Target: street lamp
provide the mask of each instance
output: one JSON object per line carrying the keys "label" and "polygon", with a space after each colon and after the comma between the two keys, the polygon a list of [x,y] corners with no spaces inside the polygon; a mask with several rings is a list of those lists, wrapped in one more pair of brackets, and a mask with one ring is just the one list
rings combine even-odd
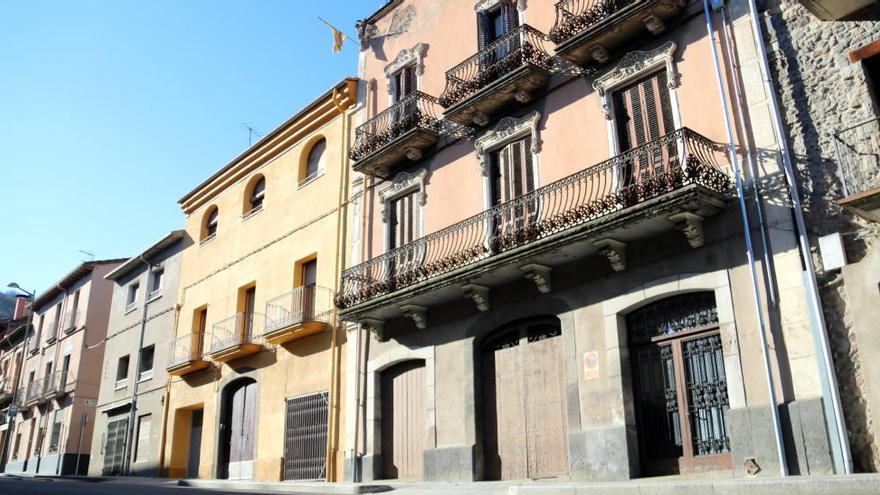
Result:
{"label": "street lamp", "polygon": [[[14,387],[12,393],[12,401],[10,407],[18,408],[19,390],[21,382],[21,377],[24,367],[27,350],[27,343],[32,325],[34,309],[34,302],[36,298],[36,291],[31,292],[21,288],[16,282],[10,282],[7,287],[23,292],[24,296],[20,295],[15,297],[25,297],[31,301],[30,309],[28,313],[28,318],[25,330],[25,335],[22,344],[20,362],[18,371],[14,380]],[[15,431],[15,416],[9,417],[9,423],[0,454],[0,466],[5,472],[6,463],[10,441],[12,436]]]}

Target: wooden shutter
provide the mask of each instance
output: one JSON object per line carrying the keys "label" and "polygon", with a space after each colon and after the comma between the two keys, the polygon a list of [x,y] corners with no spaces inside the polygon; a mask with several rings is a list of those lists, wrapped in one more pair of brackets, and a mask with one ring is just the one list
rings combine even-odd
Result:
{"label": "wooden shutter", "polygon": [[415,240],[416,230],[416,214],[415,193],[411,193],[392,200],[389,206],[391,213],[390,223],[391,229],[390,249],[394,249],[410,243]]}
{"label": "wooden shutter", "polygon": [[492,40],[492,30],[487,12],[477,12],[477,23],[478,45],[479,50],[482,51]]}
{"label": "wooden shutter", "polygon": [[507,1],[502,6],[502,14],[504,21],[504,34],[508,33],[519,27],[519,15],[515,1]]}
{"label": "wooden shutter", "polygon": [[517,198],[534,190],[534,175],[531,151],[531,138],[529,137],[509,144],[503,148],[490,154],[490,159],[493,169],[493,203],[497,205]]}
{"label": "wooden shutter", "polygon": [[[675,131],[666,71],[661,71],[616,91],[613,96],[620,151],[623,152],[646,145]],[[629,177],[636,181],[646,176],[675,166],[677,150],[674,143],[661,146],[653,146],[646,155],[633,156],[630,166]]]}

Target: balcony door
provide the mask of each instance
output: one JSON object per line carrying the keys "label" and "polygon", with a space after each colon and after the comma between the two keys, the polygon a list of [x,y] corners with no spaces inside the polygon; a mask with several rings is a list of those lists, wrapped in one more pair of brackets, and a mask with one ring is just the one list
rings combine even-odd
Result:
{"label": "balcony door", "polygon": [[[392,252],[411,244],[416,240],[419,230],[418,225],[420,212],[417,197],[418,191],[414,191],[390,200],[388,204],[388,222],[389,234],[388,251]],[[393,277],[397,277],[412,273],[420,259],[415,249],[400,249],[389,261],[389,272]]]}
{"label": "balcony door", "polygon": [[302,308],[302,321],[309,321],[315,318],[315,289],[317,281],[317,259],[313,259],[307,262],[304,262],[301,266],[302,299],[303,303]]}
{"label": "balcony door", "polygon": [[244,296],[243,334],[242,343],[251,342],[254,334],[255,306],[255,300],[256,286],[246,289]]}
{"label": "balcony door", "polygon": [[[519,15],[514,1],[507,0],[488,10],[478,12],[478,36],[479,48],[481,52],[490,45],[502,38],[508,33],[519,27]],[[495,76],[501,76],[499,63],[519,48],[519,39],[511,39],[510,42],[498,43],[491,51],[484,53],[480,60],[481,66],[485,70],[492,66],[499,73]]]}
{"label": "balcony door", "polygon": [[528,238],[527,228],[535,223],[538,206],[535,200],[517,200],[535,190],[535,175],[531,150],[531,136],[511,143],[489,153],[491,177],[492,206],[496,212],[493,216],[492,237],[492,250],[497,251],[514,246]]}
{"label": "balcony door", "polygon": [[[663,70],[628,85],[614,92],[613,96],[619,151],[625,158],[620,178],[622,188],[644,181],[650,177],[665,173],[678,166],[678,151],[676,142],[664,143],[658,142],[662,137],[673,133],[675,127],[667,72]],[[645,153],[629,151],[645,146]]]}

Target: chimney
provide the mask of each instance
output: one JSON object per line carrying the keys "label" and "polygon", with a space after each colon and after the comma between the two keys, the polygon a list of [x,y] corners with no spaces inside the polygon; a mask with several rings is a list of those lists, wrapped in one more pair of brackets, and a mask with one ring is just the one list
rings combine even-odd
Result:
{"label": "chimney", "polygon": [[26,313],[26,307],[29,301],[27,298],[22,297],[18,297],[15,302],[15,306],[13,315],[13,319],[17,320],[18,319],[25,317]]}

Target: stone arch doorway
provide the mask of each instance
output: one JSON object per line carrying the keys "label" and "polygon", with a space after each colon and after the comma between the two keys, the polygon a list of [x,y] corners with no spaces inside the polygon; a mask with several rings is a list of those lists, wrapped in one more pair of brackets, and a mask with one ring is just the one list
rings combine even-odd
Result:
{"label": "stone arch doorway", "polygon": [[641,307],[626,316],[627,337],[632,369],[632,386],[642,473],[649,476],[696,472],[731,468],[730,443],[727,417],[730,406],[721,334],[714,291],[704,291],[671,296]]}
{"label": "stone arch doorway", "polygon": [[488,336],[480,346],[483,442],[485,478],[489,480],[509,480],[566,476],[569,472],[567,437],[568,433],[565,399],[565,375],[562,333],[559,319],[555,317],[535,317],[503,326]]}
{"label": "stone arch doorway", "polygon": [[256,409],[258,385],[254,379],[245,377],[235,380],[223,388],[221,399],[221,412],[219,426],[218,477],[229,479],[254,479],[254,468],[256,429]]}

